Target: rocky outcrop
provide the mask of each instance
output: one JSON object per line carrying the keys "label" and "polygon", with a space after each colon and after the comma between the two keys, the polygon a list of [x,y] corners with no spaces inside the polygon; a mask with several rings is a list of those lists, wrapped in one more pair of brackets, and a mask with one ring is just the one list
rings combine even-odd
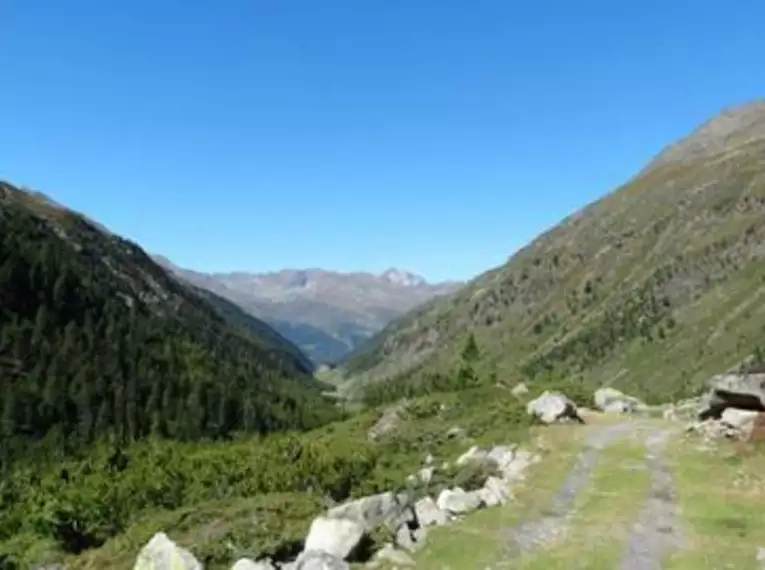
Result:
{"label": "rocky outcrop", "polygon": [[169,539],[165,533],[159,532],[153,536],[151,540],[146,544],[139,554],[134,566],[134,570],[203,570],[202,566],[191,553],[179,546]]}
{"label": "rocky outcrop", "polygon": [[578,413],[577,408],[573,401],[563,394],[558,392],[546,391],[541,395],[527,404],[527,413],[531,416],[546,424],[550,424],[563,421],[572,420],[582,423],[584,422]]}
{"label": "rocky outcrop", "polygon": [[305,550],[313,550],[325,552],[342,559],[348,556],[360,541],[365,531],[365,527],[361,521],[344,518],[325,516],[319,516],[312,522],[305,543]]}
{"label": "rocky outcrop", "polygon": [[384,410],[377,421],[369,431],[367,435],[369,440],[376,441],[386,434],[394,430],[399,425],[402,420],[405,409],[405,404],[397,404]]}
{"label": "rocky outcrop", "polygon": [[636,398],[627,395],[618,390],[608,387],[604,387],[597,390],[594,394],[594,401],[597,408],[604,412],[617,413],[632,413],[646,407],[644,403]]}

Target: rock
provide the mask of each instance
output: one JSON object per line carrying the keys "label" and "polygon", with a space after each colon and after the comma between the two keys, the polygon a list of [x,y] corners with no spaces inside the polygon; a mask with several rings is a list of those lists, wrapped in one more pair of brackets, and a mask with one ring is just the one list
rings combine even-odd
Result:
{"label": "rock", "polygon": [[435,471],[433,467],[423,467],[418,473],[417,477],[421,482],[426,484],[430,483],[433,477],[434,471]]}
{"label": "rock", "polygon": [[726,408],[736,408],[744,410],[765,411],[765,373],[757,373],[755,374],[723,374],[714,376],[710,381],[710,390],[702,400],[698,416],[702,420],[709,418],[719,419]]}
{"label": "rock", "polygon": [[757,562],[760,568],[765,568],[765,547],[759,547],[757,550],[756,558],[756,562]]}
{"label": "rock", "polygon": [[473,511],[481,506],[482,502],[481,498],[478,492],[467,492],[458,487],[451,490],[446,489],[441,492],[437,500],[437,505],[439,509],[455,514],[461,514]]}
{"label": "rock", "polygon": [[414,508],[419,526],[424,527],[434,525],[442,525],[447,523],[449,519],[449,514],[440,509],[434,500],[430,497],[424,497],[415,503]]}
{"label": "rock", "polygon": [[525,472],[530,465],[536,461],[538,457],[526,450],[519,449],[514,453],[512,461],[500,467],[503,478],[506,482],[522,481],[525,477]]}
{"label": "rock", "polygon": [[626,395],[620,391],[609,387],[604,387],[597,390],[594,395],[594,400],[597,407],[604,412],[621,413],[632,413],[645,406],[645,404],[636,398]]}
{"label": "rock", "polygon": [[305,543],[305,551],[321,551],[343,560],[358,544],[366,530],[360,521],[334,517],[320,516],[312,521]]}
{"label": "rock", "polygon": [[402,493],[396,495],[390,492],[386,492],[347,502],[328,510],[327,517],[353,520],[361,524],[365,532],[384,524],[393,530],[402,523],[414,520],[414,514],[410,504],[408,495]]}
{"label": "rock", "polygon": [[433,454],[428,453],[424,460],[424,465],[426,466],[430,466],[433,464],[434,460]]}
{"label": "rock", "polygon": [[276,567],[272,564],[270,560],[265,560],[256,562],[246,558],[244,558],[239,560],[232,566],[231,570],[276,570]]}
{"label": "rock", "polygon": [[517,384],[512,388],[511,392],[514,397],[520,398],[528,394],[529,390],[525,383],[522,382]]}
{"label": "rock", "polygon": [[407,525],[401,525],[395,534],[395,540],[396,546],[408,551],[413,551],[417,550],[423,546],[427,535],[427,532],[423,526],[413,530]]}
{"label": "rock", "polygon": [[566,396],[558,392],[546,391],[541,395],[527,404],[527,413],[546,424],[572,419],[582,423],[584,421],[578,416],[576,405]]}
{"label": "rock", "polygon": [[456,426],[449,429],[446,434],[448,439],[452,439],[461,438],[465,437],[466,433],[464,429],[460,427]]}
{"label": "rock", "polygon": [[488,455],[488,451],[477,446],[472,446],[469,450],[460,456],[456,461],[456,465],[461,466],[465,465],[471,462],[480,462],[485,461]]}
{"label": "rock", "polygon": [[383,548],[376,553],[374,557],[374,561],[379,562],[387,562],[395,566],[414,566],[415,564],[411,557],[405,552],[395,549],[393,545],[387,543]]}
{"label": "rock", "polygon": [[374,441],[378,440],[380,437],[394,430],[399,424],[402,421],[405,408],[405,404],[397,404],[399,405],[392,406],[383,411],[380,417],[374,425],[369,431],[367,435],[369,440]]}
{"label": "rock", "polygon": [[202,570],[202,566],[190,552],[179,546],[169,539],[165,533],[159,532],[153,536],[140,552],[134,566],[134,570]]}
{"label": "rock", "polygon": [[489,477],[484,484],[483,488],[479,490],[479,496],[484,505],[488,507],[492,507],[501,504],[505,504],[511,496],[507,488],[507,483],[495,477]]}
{"label": "rock", "polygon": [[306,550],[300,554],[295,564],[294,570],[350,570],[348,563],[338,557],[324,551],[316,550]]}
{"label": "rock", "polygon": [[740,439],[748,439],[754,427],[755,422],[760,412],[749,410],[742,410],[735,408],[728,408],[723,411],[720,421],[727,426],[734,429],[738,432]]}
{"label": "rock", "polygon": [[500,471],[504,472],[514,460],[517,446],[513,445],[500,445],[492,448],[487,454],[486,459],[496,464]]}

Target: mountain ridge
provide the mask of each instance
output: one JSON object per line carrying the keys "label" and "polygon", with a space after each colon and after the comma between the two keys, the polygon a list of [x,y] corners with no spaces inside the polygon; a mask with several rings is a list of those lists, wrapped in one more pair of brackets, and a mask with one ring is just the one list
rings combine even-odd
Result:
{"label": "mountain ridge", "polygon": [[429,283],[423,277],[403,269],[389,268],[377,274],[365,271],[343,272],[315,268],[291,269],[260,273],[241,271],[206,273],[179,267],[163,256],[155,255],[154,259],[180,277],[197,286],[214,292],[237,304],[251,314],[266,321],[284,336],[297,344],[317,363],[333,363],[387,325],[393,318],[434,297],[451,292],[459,286],[459,282]]}

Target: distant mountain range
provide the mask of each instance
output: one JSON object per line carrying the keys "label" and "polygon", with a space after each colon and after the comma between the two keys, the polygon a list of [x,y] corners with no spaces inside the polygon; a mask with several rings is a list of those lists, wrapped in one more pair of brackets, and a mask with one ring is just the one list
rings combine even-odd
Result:
{"label": "distant mountain range", "polygon": [[342,273],[318,269],[289,269],[268,273],[231,272],[227,273],[204,273],[182,268],[161,256],[154,256],[155,261],[186,281],[223,297],[235,303],[251,314],[267,322],[285,337],[295,343],[316,363],[332,363],[340,360],[386,326],[393,320],[419,305],[437,296],[453,292],[463,284],[458,282],[430,284],[423,277],[404,270],[391,268],[378,275],[365,272]]}

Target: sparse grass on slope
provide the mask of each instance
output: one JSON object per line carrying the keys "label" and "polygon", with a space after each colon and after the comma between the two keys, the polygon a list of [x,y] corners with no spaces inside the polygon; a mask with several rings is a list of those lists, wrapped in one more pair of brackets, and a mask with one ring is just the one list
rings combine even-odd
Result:
{"label": "sparse grass on slope", "polygon": [[759,302],[765,285],[765,139],[753,139],[716,155],[703,154],[683,162],[666,162],[650,168],[613,193],[573,215],[516,253],[507,264],[487,272],[448,298],[436,299],[394,323],[344,363],[347,380],[360,385],[399,378],[415,383],[434,372],[450,373],[456,368],[459,352],[469,331],[474,333],[483,356],[475,371],[482,377],[493,373],[504,382],[548,376],[577,378],[589,386],[610,383],[649,399],[667,401],[694,390],[711,375],[736,364],[765,342],[765,304]]}

